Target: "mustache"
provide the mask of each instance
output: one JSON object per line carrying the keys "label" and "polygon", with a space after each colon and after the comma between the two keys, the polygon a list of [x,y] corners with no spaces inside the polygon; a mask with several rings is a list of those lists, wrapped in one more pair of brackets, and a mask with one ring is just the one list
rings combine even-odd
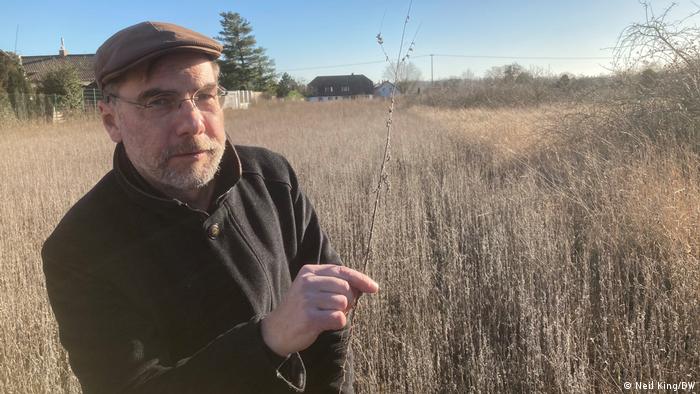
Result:
{"label": "mustache", "polygon": [[168,147],[163,153],[162,157],[166,160],[173,156],[178,155],[201,151],[213,152],[219,149],[223,149],[223,145],[212,139],[204,137],[199,139],[192,138],[184,141],[174,146]]}

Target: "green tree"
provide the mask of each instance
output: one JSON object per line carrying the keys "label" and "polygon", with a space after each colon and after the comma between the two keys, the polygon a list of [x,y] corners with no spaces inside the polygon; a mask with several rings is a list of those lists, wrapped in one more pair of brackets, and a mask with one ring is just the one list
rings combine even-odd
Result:
{"label": "green tree", "polygon": [[252,28],[249,22],[237,13],[229,12],[222,12],[220,21],[222,28],[217,39],[223,43],[223,58],[220,62],[221,69],[220,82],[224,87],[231,90],[275,91],[274,63],[265,53],[265,49],[257,46],[257,42],[252,32]]}
{"label": "green tree", "polygon": [[305,98],[306,93],[306,85],[302,78],[298,80],[292,77],[287,73],[283,73],[283,74],[276,86],[276,96],[280,98],[288,98],[296,100]]}
{"label": "green tree", "polygon": [[0,87],[7,92],[31,93],[31,86],[26,78],[18,56],[12,53],[5,52],[0,50]]}
{"label": "green tree", "polygon": [[279,82],[277,83],[276,90],[276,96],[281,98],[286,97],[290,94],[289,93],[295,90],[299,90],[298,87],[299,84],[287,73],[285,72],[281,77]]}
{"label": "green tree", "polygon": [[290,91],[286,97],[286,98],[294,100],[300,100],[304,99],[305,95],[300,91],[296,89],[291,91]]}
{"label": "green tree", "polygon": [[82,88],[78,74],[75,68],[70,66],[65,66],[48,72],[44,76],[40,82],[40,91],[47,95],[55,95],[56,98],[54,103],[58,109],[77,109],[82,107],[83,101],[83,95]]}
{"label": "green tree", "polygon": [[[6,107],[9,105],[16,114],[18,109],[25,106],[25,96],[32,92],[31,86],[26,77],[18,56],[12,53],[6,52],[0,50],[0,91],[2,94],[1,105]],[[9,108],[4,108],[5,112]]]}

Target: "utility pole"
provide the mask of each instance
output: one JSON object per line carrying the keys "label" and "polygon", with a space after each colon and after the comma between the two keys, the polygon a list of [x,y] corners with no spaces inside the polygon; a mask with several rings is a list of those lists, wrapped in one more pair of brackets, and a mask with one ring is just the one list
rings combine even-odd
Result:
{"label": "utility pole", "polygon": [[433,72],[433,60],[434,54],[430,54],[431,62],[431,87],[432,87],[434,83]]}
{"label": "utility pole", "polygon": [[15,56],[17,53],[17,44],[18,40],[19,24],[17,24],[16,29],[16,34],[15,41],[14,50]]}

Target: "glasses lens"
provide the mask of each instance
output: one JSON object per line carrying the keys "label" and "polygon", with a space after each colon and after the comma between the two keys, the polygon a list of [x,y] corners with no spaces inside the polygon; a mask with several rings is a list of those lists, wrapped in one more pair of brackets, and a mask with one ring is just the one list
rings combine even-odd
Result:
{"label": "glasses lens", "polygon": [[218,93],[216,89],[207,89],[206,91],[202,91],[198,92],[194,95],[193,100],[200,111],[206,111],[213,112],[219,109],[219,102],[220,104]]}
{"label": "glasses lens", "polygon": [[226,97],[228,93],[225,89],[219,86],[217,89],[218,103],[220,108],[223,108],[226,100]]}
{"label": "glasses lens", "polygon": [[155,118],[164,117],[178,111],[184,101],[191,101],[199,111],[208,112],[215,112],[222,108],[227,91],[220,87],[212,88],[207,87],[195,93],[191,98],[181,99],[178,95],[172,94],[162,94],[151,98],[147,100],[142,104],[132,103],[141,106],[145,111],[148,117]]}
{"label": "glasses lens", "polygon": [[178,105],[178,98],[174,95],[160,95],[147,100],[144,106],[146,109],[149,116],[155,117],[159,117],[164,116],[172,112],[177,109]]}

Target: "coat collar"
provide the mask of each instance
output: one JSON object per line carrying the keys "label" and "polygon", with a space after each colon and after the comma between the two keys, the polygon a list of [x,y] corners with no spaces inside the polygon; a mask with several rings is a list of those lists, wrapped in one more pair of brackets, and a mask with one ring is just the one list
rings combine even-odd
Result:
{"label": "coat collar", "polygon": [[[126,154],[125,149],[122,143],[118,143],[115,148],[113,159],[113,169],[121,188],[125,191],[129,198],[138,203],[154,209],[186,206],[186,204],[163,193],[148,183],[137,171]],[[215,190],[213,196],[212,206],[218,205],[226,194],[236,185],[242,174],[242,168],[239,156],[234,146],[226,139],[224,154],[222,158],[219,170],[212,181],[215,182]]]}

